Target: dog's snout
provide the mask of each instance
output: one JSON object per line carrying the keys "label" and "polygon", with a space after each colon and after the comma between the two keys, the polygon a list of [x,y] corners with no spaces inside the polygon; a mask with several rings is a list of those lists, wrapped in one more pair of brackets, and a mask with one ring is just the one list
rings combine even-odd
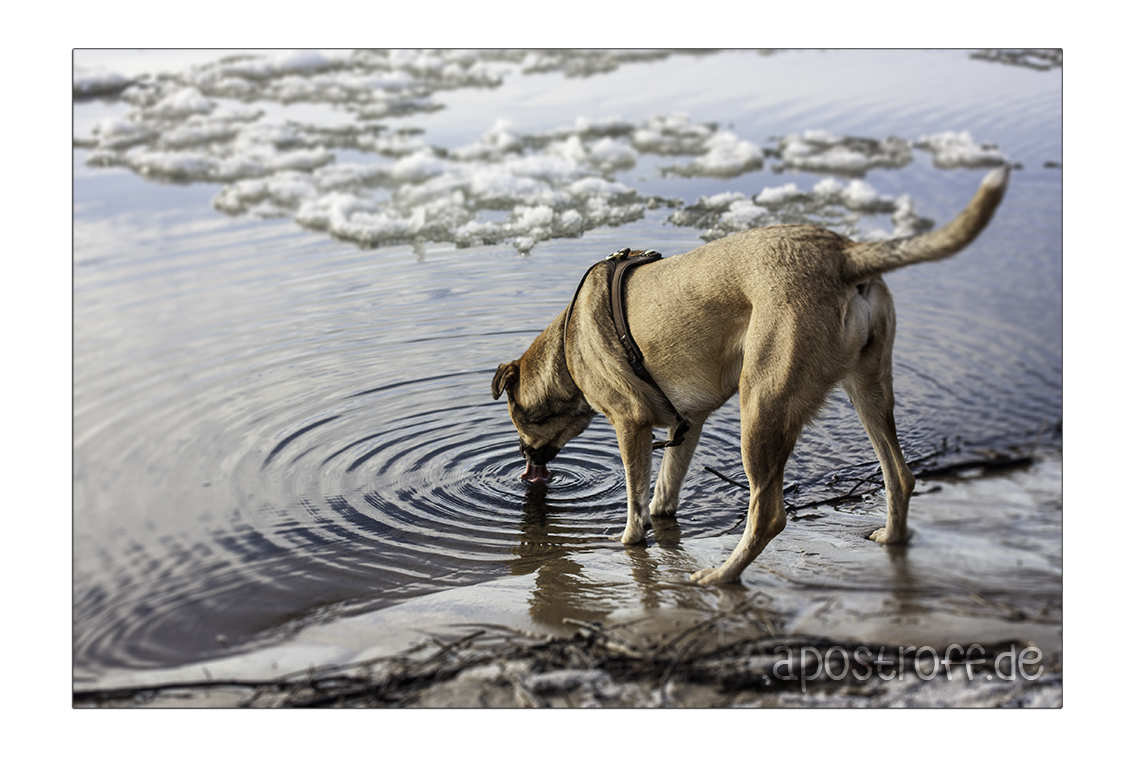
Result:
{"label": "dog's snout", "polygon": [[538,448],[527,445],[522,441],[520,444],[520,452],[527,461],[538,466],[545,465],[553,459],[561,449],[550,443]]}

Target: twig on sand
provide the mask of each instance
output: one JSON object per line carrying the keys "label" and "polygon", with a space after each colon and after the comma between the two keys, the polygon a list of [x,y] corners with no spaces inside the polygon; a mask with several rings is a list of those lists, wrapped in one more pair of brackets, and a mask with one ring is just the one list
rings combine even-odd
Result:
{"label": "twig on sand", "polygon": [[[920,468],[913,471],[917,479],[949,478],[967,470],[982,469],[988,471],[1010,469],[1029,466],[1036,462],[1034,455],[1014,456],[997,453],[992,453],[983,457],[958,461],[934,467]],[[833,475],[832,482],[856,482],[849,490],[842,494],[815,501],[786,505],[786,511],[790,512],[861,499],[885,488],[882,482],[877,478],[880,474],[878,463],[873,460],[849,465],[847,469],[876,465],[877,469],[873,476],[867,477]],[[749,486],[729,477],[710,466],[704,466],[705,470],[723,480],[748,492]],[[946,452],[945,448],[911,460],[907,463],[913,469],[920,464],[941,456]],[[745,521],[744,516],[738,523],[720,535],[724,535],[733,531]],[[797,488],[798,484],[794,483],[784,489],[785,495]],[[863,484],[874,484],[873,488],[858,491]]]}
{"label": "twig on sand", "polygon": [[729,477],[709,466],[704,466],[705,470],[713,474],[724,481],[747,491],[749,490],[749,486]]}
{"label": "twig on sand", "polygon": [[564,618],[562,622],[569,625],[573,625],[584,629],[590,633],[599,635],[608,640],[610,647],[630,657],[635,657],[639,655],[638,651],[634,647],[624,640],[607,631],[600,624],[577,620],[569,618]]}
{"label": "twig on sand", "polygon": [[1035,463],[1035,458],[1031,456],[1024,456],[1016,457],[1001,455],[996,455],[989,458],[963,461],[918,471],[915,476],[920,479],[941,478],[946,478],[954,476],[963,471],[981,468],[988,471],[1026,467]]}

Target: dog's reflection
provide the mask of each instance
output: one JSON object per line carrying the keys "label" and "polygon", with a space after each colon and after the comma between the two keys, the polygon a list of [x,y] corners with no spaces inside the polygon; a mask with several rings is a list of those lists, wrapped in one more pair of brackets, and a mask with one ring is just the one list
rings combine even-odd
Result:
{"label": "dog's reflection", "polygon": [[[507,567],[513,576],[534,574],[533,587],[528,602],[531,619],[542,625],[563,629],[565,621],[602,622],[618,611],[636,609],[648,610],[674,608],[699,612],[720,612],[729,605],[747,606],[754,588],[738,584],[717,587],[713,592],[688,581],[696,560],[682,549],[682,529],[677,518],[656,517],[652,527],[653,543],[624,546],[618,542],[618,526],[614,524],[607,540],[575,525],[574,513],[582,504],[555,502],[555,490],[543,485],[528,486],[523,500],[519,526],[519,538]],[[922,584],[909,562],[907,545],[886,546],[885,573],[876,574],[877,588],[892,596],[889,614],[917,617],[926,607],[928,588]],[[822,587],[799,584],[789,577],[770,577],[774,585],[764,585],[758,593],[769,596],[786,591],[797,594]],[[605,559],[592,561],[577,557],[586,554],[602,554],[607,550],[619,557],[614,563]],[[873,555],[879,555],[878,546],[866,541]]]}
{"label": "dog's reflection", "polygon": [[[551,500],[549,487],[537,484],[528,487],[523,502],[519,539],[508,567],[512,575],[535,574],[533,591],[529,601],[531,618],[540,623],[561,626],[566,618],[589,622],[599,621],[628,603],[626,573],[621,572],[606,582],[601,575],[585,575],[585,568],[572,556],[588,551],[609,549],[624,556],[638,596],[634,599],[646,609],[664,605],[663,592],[676,590],[675,579],[682,580],[693,565],[680,549],[681,530],[676,518],[659,518],[654,529],[656,544],[624,546],[619,543],[615,526],[609,540],[580,532],[572,526],[571,509],[580,505],[564,505]],[[613,511],[618,512],[619,504],[612,503]]]}
{"label": "dog's reflection", "polygon": [[529,600],[530,616],[539,623],[560,626],[567,617],[589,622],[599,620],[607,614],[606,609],[599,609],[587,600],[582,566],[570,557],[581,540],[562,524],[568,519],[559,517],[566,512],[566,507],[548,502],[548,487],[538,484],[527,487],[520,526],[520,539],[513,551],[515,556],[509,564],[510,574],[525,575],[535,572],[534,587]]}
{"label": "dog's reflection", "polygon": [[887,561],[890,568],[890,588],[894,603],[893,607],[897,615],[912,618],[918,621],[925,613],[929,599],[937,594],[932,583],[920,582],[908,559],[910,543],[886,546]]}

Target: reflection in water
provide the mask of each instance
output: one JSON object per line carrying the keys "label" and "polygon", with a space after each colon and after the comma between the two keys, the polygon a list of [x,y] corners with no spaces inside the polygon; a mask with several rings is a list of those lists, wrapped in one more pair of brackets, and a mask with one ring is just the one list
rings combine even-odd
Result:
{"label": "reflection in water", "polygon": [[673,545],[668,548],[661,543],[651,547],[641,544],[626,548],[631,565],[631,575],[641,593],[640,600],[643,609],[655,609],[666,604],[664,597],[668,594],[664,587],[667,580],[673,581],[673,569],[676,563],[682,561],[682,554]]}
{"label": "reflection in water", "polygon": [[526,575],[537,569],[547,560],[560,558],[572,551],[566,544],[567,539],[563,538],[553,541],[552,536],[554,525],[559,527],[555,517],[564,512],[564,508],[547,502],[548,487],[542,484],[529,485],[524,495],[522,517],[518,544],[513,551],[517,558],[509,563],[509,567],[511,575]]}
{"label": "reflection in water", "polygon": [[[614,533],[604,544],[586,543],[572,534],[567,518],[568,508],[548,502],[549,486],[531,484],[525,493],[519,538],[508,565],[511,575],[535,574],[532,588],[527,600],[530,617],[539,625],[563,630],[565,621],[598,622],[608,620],[613,614],[630,611],[640,612],[674,607],[698,616],[718,614],[726,618],[736,610],[751,610],[755,599],[753,592],[741,585],[709,588],[693,586],[687,578],[697,565],[681,546],[681,530],[675,518],[660,518],[647,544],[623,546]],[[602,554],[605,563],[615,562],[609,574],[598,570],[593,555]],[[762,607],[762,622],[771,623],[768,608]]]}
{"label": "reflection in water", "polygon": [[[908,558],[909,542],[905,544],[885,545],[883,550],[887,558],[887,563],[891,570],[890,580],[886,585],[890,584],[890,590],[895,602],[895,614],[902,616],[917,615],[925,605],[928,599],[928,588],[933,591],[935,587],[920,588],[912,573]],[[910,539],[917,538],[913,530]]]}
{"label": "reflection in water", "polygon": [[[587,576],[580,562],[572,557],[589,548],[567,528],[566,508],[548,502],[549,486],[534,484],[525,491],[519,539],[513,550],[515,558],[508,563],[511,575],[525,575],[535,572],[534,587],[529,601],[531,618],[538,623],[559,628],[565,619],[593,622],[607,617],[618,604],[617,596],[627,599],[628,586],[611,586],[593,576]],[[683,556],[678,546],[679,528],[674,519],[660,519],[658,544],[623,546],[614,535],[606,545],[591,546],[591,550],[608,550],[623,557],[638,591],[637,602],[645,608],[660,607],[665,585],[676,563],[683,563]],[[664,572],[662,564],[672,569]]]}
{"label": "reflection in water", "polygon": [[547,502],[548,487],[541,484],[529,486],[525,494],[519,544],[514,549],[517,558],[509,563],[510,574],[523,575],[536,571],[534,586],[529,602],[531,615],[534,620],[545,625],[560,626],[564,618],[591,621],[600,620],[607,612],[598,610],[587,601],[586,592],[596,588],[581,580],[583,570],[580,564],[568,557],[574,550],[563,533],[563,525],[558,517],[564,509]]}

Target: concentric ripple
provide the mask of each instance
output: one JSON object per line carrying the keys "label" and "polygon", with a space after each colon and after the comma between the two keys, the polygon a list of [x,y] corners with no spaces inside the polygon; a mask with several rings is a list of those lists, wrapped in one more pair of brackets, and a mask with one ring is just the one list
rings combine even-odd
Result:
{"label": "concentric ripple", "polygon": [[[337,414],[305,425],[300,431],[287,435],[288,445],[278,445],[262,466],[263,478],[280,501],[324,502],[329,505],[312,525],[327,532],[327,539],[349,532],[352,539],[373,542],[372,547],[393,563],[412,558],[411,552],[438,551],[476,563],[482,560],[497,561],[515,545],[519,526],[516,509],[509,507],[532,495],[531,488],[519,479],[521,467],[514,433],[502,406],[484,401],[492,372],[428,378],[414,382],[413,392],[420,396],[434,391],[452,396],[451,404],[391,414],[407,385],[377,389],[345,401]],[[600,538],[603,524],[596,522],[596,509],[609,511],[623,499],[619,479],[612,476],[612,449],[584,442],[567,450],[556,460],[556,477],[541,493],[546,504],[592,503],[593,507],[574,508],[580,520],[567,526],[562,538]],[[475,393],[480,388],[481,398],[463,397],[461,392]]]}

